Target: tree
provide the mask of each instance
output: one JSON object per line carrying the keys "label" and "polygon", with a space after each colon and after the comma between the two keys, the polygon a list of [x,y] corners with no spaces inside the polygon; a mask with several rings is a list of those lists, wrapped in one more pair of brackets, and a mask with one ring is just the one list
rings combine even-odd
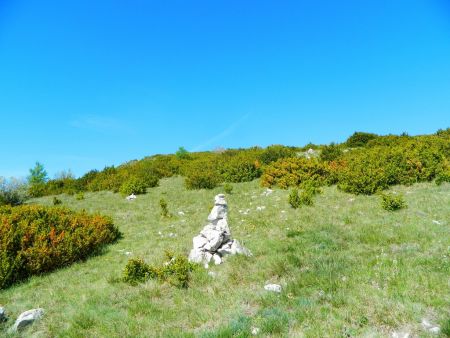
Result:
{"label": "tree", "polygon": [[190,156],[188,151],[183,147],[179,147],[178,151],[176,152],[176,156],[180,159],[190,159]]}
{"label": "tree", "polygon": [[47,182],[48,178],[47,172],[45,171],[44,167],[40,162],[36,162],[35,166],[29,170],[30,174],[27,179],[29,184],[29,195],[32,197],[39,197],[44,195],[45,187],[45,183]]}
{"label": "tree", "polygon": [[28,181],[30,185],[43,184],[48,180],[48,176],[46,171],[45,171],[44,167],[41,163],[37,162],[36,162],[35,166],[29,170],[30,174],[28,177]]}

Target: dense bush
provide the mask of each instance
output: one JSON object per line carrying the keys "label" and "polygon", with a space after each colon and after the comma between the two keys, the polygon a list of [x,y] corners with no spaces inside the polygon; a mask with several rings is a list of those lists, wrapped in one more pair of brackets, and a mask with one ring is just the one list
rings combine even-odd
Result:
{"label": "dense bush", "polygon": [[141,179],[136,178],[132,177],[123,182],[119,190],[122,195],[139,194],[145,194],[146,192],[146,186],[145,182]]}
{"label": "dense bush", "polygon": [[282,145],[272,145],[268,147],[262,152],[262,153],[259,158],[262,163],[264,164],[268,164],[276,161],[280,159],[294,157],[296,156],[296,149],[291,147],[287,147]]}
{"label": "dense bush", "polygon": [[225,193],[228,194],[232,194],[233,190],[233,186],[231,184],[227,183],[225,184],[224,184],[223,188]]}
{"label": "dense bush", "polygon": [[306,182],[312,182],[317,186],[323,185],[329,183],[328,181],[330,174],[330,170],[329,165],[325,162],[321,162],[316,159],[296,158],[291,158],[287,159],[282,159],[277,161],[266,167],[264,173],[261,178],[261,185],[268,187],[274,186],[276,185],[284,189],[291,187],[296,187]]}
{"label": "dense bush", "polygon": [[141,259],[130,259],[123,272],[123,280],[132,285],[144,282],[150,279],[156,279],[164,282],[168,282],[172,285],[182,288],[186,288],[189,286],[190,276],[195,267],[194,263],[190,263],[186,257],[181,255],[175,255],[170,252],[166,252],[167,261],[163,264],[158,266],[153,266],[146,263]]}
{"label": "dense bush", "polygon": [[22,280],[30,276],[47,272],[69,265],[76,261],[82,260],[93,254],[98,253],[104,245],[115,241],[120,235],[119,231],[113,224],[111,219],[98,215],[89,215],[84,212],[75,212],[64,208],[56,207],[30,206],[11,207],[7,206],[0,207],[0,289]]}
{"label": "dense bush", "polygon": [[382,208],[388,211],[395,211],[404,208],[406,208],[406,203],[402,195],[386,194],[381,194],[381,202]]}
{"label": "dense bush", "polygon": [[239,155],[235,156],[226,161],[222,164],[220,169],[222,173],[223,180],[226,182],[236,183],[243,182],[248,182],[260,177],[262,172],[258,160],[250,156],[246,156],[243,154],[245,156]]}
{"label": "dense bush", "polygon": [[300,202],[300,198],[299,193],[297,188],[293,188],[295,189],[292,189],[288,197],[288,201],[292,208],[296,209],[300,207],[301,203]]}
{"label": "dense bush", "polygon": [[206,157],[202,159],[191,161],[189,165],[184,168],[185,184],[186,188],[190,190],[199,189],[211,189],[215,188],[218,184],[222,182],[221,176],[218,170],[218,164],[216,155],[210,157]]}
{"label": "dense bush", "polygon": [[391,185],[402,184],[408,185],[413,183],[433,180],[442,170],[443,163],[445,162],[445,157],[441,147],[432,140],[410,140],[406,139],[404,142],[389,146],[390,147],[378,146],[370,148],[358,149],[347,153],[343,156],[340,169],[337,173],[338,181],[338,187],[347,192],[358,194],[371,194],[386,189]]}
{"label": "dense bush", "polygon": [[320,155],[320,159],[323,161],[332,161],[336,160],[342,156],[343,152],[340,146],[337,145],[333,143],[329,144],[331,145],[324,146],[321,150]]}
{"label": "dense bush", "polygon": [[346,144],[347,146],[352,148],[357,147],[363,147],[370,141],[377,138],[379,136],[377,135],[372,133],[362,132],[356,132],[353,134],[347,139]]}

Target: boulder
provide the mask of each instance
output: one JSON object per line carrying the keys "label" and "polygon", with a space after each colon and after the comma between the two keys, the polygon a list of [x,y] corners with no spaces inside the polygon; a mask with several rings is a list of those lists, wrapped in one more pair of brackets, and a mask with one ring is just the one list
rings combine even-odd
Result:
{"label": "boulder", "polygon": [[0,307],[0,323],[3,322],[7,321],[8,318],[7,318],[5,309],[3,308],[5,307]]}
{"label": "boulder", "polygon": [[45,311],[41,308],[36,308],[38,309],[34,309],[23,312],[17,319],[15,323],[11,329],[12,333],[18,331],[31,324],[42,317]]}

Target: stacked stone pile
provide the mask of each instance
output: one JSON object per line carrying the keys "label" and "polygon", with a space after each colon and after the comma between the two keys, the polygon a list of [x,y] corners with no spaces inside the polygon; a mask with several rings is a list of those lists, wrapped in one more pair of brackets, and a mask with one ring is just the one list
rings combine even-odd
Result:
{"label": "stacked stone pile", "polygon": [[249,256],[251,255],[250,251],[245,248],[236,240],[232,239],[227,217],[228,213],[228,207],[224,194],[215,195],[214,205],[215,204],[208,218],[209,223],[205,226],[198,236],[193,238],[193,248],[190,253],[189,260],[196,263],[203,263],[207,267],[210,262],[214,262],[216,265],[221,264],[225,255],[243,254]]}

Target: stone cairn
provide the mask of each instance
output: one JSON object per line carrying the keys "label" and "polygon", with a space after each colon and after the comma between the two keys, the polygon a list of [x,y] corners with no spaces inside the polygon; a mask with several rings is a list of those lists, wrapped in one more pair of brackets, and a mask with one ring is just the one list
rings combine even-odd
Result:
{"label": "stone cairn", "polygon": [[193,238],[193,248],[190,253],[189,260],[196,263],[203,263],[207,267],[212,260],[217,265],[221,264],[225,255],[243,254],[248,256],[252,256],[249,250],[240,245],[240,243],[236,240],[231,239],[231,234],[227,218],[228,208],[227,203],[223,194],[218,194],[214,200],[215,204],[211,212],[208,217],[209,224],[205,226],[198,236]]}

